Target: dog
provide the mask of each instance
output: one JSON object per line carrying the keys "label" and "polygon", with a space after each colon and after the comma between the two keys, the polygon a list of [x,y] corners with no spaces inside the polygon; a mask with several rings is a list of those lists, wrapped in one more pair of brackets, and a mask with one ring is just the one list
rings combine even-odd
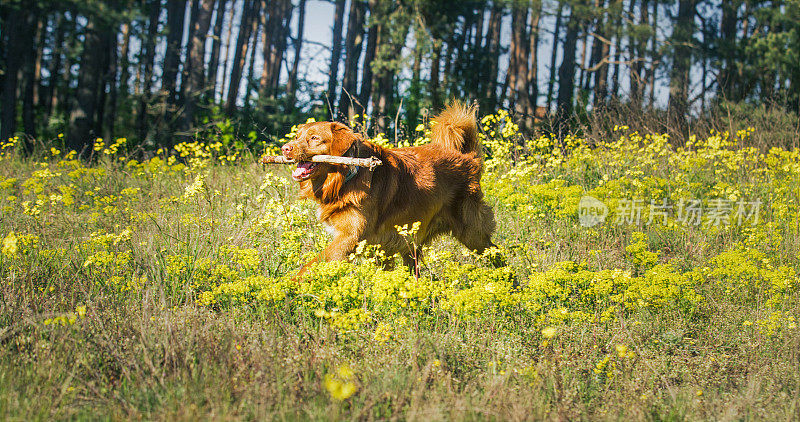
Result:
{"label": "dog", "polygon": [[[346,260],[361,241],[380,246],[389,257],[399,253],[410,270],[419,273],[420,252],[411,250],[405,239],[395,227],[421,222],[413,243],[419,247],[444,234],[451,234],[465,246],[480,253],[494,245],[490,239],[496,225],[492,209],[484,200],[480,185],[483,155],[478,132],[474,108],[456,103],[449,106],[431,121],[431,143],[421,146],[401,148],[385,148],[365,140],[346,125],[338,122],[314,122],[301,125],[294,139],[281,147],[283,156],[298,163],[291,176],[299,183],[301,197],[316,201],[318,205],[317,218],[334,239],[316,258],[304,265],[295,277],[301,277],[314,262]],[[314,163],[309,160],[316,155],[329,155],[360,158],[376,157],[383,162],[373,170],[340,164]],[[392,263],[384,263],[384,267],[391,268]]]}

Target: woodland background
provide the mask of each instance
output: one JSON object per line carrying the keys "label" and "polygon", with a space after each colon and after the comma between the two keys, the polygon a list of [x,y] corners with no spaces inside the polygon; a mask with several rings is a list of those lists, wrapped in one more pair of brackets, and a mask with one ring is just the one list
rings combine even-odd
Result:
{"label": "woodland background", "polygon": [[[146,148],[167,147],[194,137],[212,137],[240,147],[274,141],[308,116],[346,121],[355,114],[371,116],[364,126],[375,132],[409,132],[451,98],[477,102],[483,114],[502,108],[510,110],[523,129],[564,132],[602,111],[613,110],[629,119],[641,115],[657,116],[648,130],[671,133],[679,141],[693,121],[728,108],[770,106],[797,116],[800,99],[800,1],[794,0],[572,0],[552,1],[334,0],[173,0],[3,1],[0,12],[0,140],[23,134],[29,151],[37,141],[62,139],[68,149],[86,150],[96,137],[123,137]],[[332,11],[325,21],[305,19],[315,7]],[[304,39],[308,29],[329,34],[326,43]]]}

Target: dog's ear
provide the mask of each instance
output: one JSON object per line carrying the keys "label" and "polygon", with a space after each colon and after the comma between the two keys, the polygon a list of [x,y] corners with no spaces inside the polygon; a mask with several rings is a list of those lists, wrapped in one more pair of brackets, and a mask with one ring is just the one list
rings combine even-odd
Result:
{"label": "dog's ear", "polygon": [[333,135],[333,139],[330,148],[331,155],[342,155],[348,150],[356,138],[356,134],[347,126],[339,122],[331,122],[330,130]]}
{"label": "dog's ear", "polygon": [[349,127],[344,124],[340,122],[331,122],[331,131],[333,132],[342,131],[340,130],[352,131]]}

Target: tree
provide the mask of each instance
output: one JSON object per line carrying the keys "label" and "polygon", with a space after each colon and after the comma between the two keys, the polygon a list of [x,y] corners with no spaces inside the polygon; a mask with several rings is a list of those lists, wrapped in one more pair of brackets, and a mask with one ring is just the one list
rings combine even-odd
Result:
{"label": "tree", "polygon": [[222,33],[226,10],[227,0],[217,0],[216,7],[213,30],[212,31],[212,39],[211,52],[207,68],[206,80],[208,85],[207,94],[206,98],[213,100],[215,97],[219,64],[220,52],[222,41]]}
{"label": "tree", "polygon": [[142,65],[142,89],[137,116],[137,129],[140,140],[146,140],[148,132],[148,105],[151,99],[153,73],[156,45],[159,23],[159,16],[161,12],[161,4],[160,0],[149,0],[146,6],[148,14],[147,34],[144,41],[144,47],[141,51],[139,60]]}
{"label": "tree", "polygon": [[369,14],[367,43],[363,69],[362,70],[362,81],[358,97],[361,104],[366,106],[372,94],[373,74],[372,64],[374,60],[379,42],[378,38],[380,30],[378,7],[379,3],[378,0],[369,0],[368,5]]}
{"label": "tree", "polygon": [[556,62],[558,49],[560,41],[560,32],[563,26],[562,19],[563,21],[564,2],[559,2],[559,5],[555,23],[554,35],[552,45],[552,51],[549,69],[550,69],[550,74],[548,82],[547,97],[547,107],[549,108],[552,103],[554,91],[554,86],[557,79]]}
{"label": "tree", "polygon": [[572,6],[565,37],[563,59],[559,68],[558,79],[559,84],[557,102],[556,101],[557,114],[561,129],[565,127],[566,120],[570,118],[573,111],[573,98],[576,61],[575,62],[576,47],[579,29],[581,24],[580,15],[575,7]]}
{"label": "tree", "polygon": [[303,35],[305,23],[306,4],[306,0],[300,0],[298,7],[298,24],[297,35],[294,37],[293,44],[294,55],[293,62],[289,75],[287,86],[287,92],[289,97],[288,104],[294,107],[295,105],[297,89],[299,64],[301,56],[302,48]]}
{"label": "tree", "polygon": [[251,33],[251,26],[253,21],[256,17],[261,3],[259,0],[244,0],[242,17],[240,21],[233,61],[231,68],[226,104],[226,112],[231,115],[236,107],[236,101],[238,97],[241,80]]}
{"label": "tree", "polygon": [[178,73],[181,62],[181,56],[182,40],[184,32],[184,23],[186,11],[187,0],[171,0],[167,2],[167,28],[166,47],[163,64],[163,73],[161,79],[161,95],[166,97],[165,118],[169,119],[172,113],[172,109],[177,102],[176,88],[178,85]]}
{"label": "tree", "polygon": [[[597,17],[597,24],[595,29],[594,44],[592,48],[592,57],[591,64],[597,68],[593,71],[594,85],[594,108],[602,107],[606,100],[608,93],[608,87],[607,83],[608,75],[608,61],[610,50],[610,43],[607,37],[607,27],[609,20],[609,14],[604,13]],[[596,0],[596,6],[602,10],[606,8],[607,0]],[[615,0],[614,3],[620,3]]]}
{"label": "tree", "polygon": [[528,13],[528,5],[521,2],[516,2],[512,5],[511,36],[509,65],[507,70],[508,80],[508,86],[512,91],[510,98],[510,107],[522,116],[530,109],[529,102],[527,85],[529,68],[528,68],[530,53],[527,27]]}
{"label": "tree", "polygon": [[670,118],[677,123],[682,131],[687,128],[687,118],[689,102],[690,71],[693,45],[692,44],[695,26],[694,21],[696,10],[696,0],[680,0],[678,12],[671,40],[671,44],[673,48],[673,64],[670,76],[670,85],[668,111]]}
{"label": "tree", "polygon": [[343,115],[347,116],[349,120],[354,112],[353,101],[358,101],[356,97],[357,95],[358,63],[363,50],[365,10],[366,3],[362,0],[351,0],[349,9],[347,31],[345,39],[345,64],[342,84],[343,90],[340,96],[338,108]]}
{"label": "tree", "polygon": [[198,16],[194,21],[194,27],[192,31],[192,37],[189,41],[189,49],[187,61],[188,65],[188,77],[186,81],[183,121],[182,128],[187,129],[192,126],[197,102],[201,95],[205,90],[204,65],[205,45],[206,38],[209,29],[212,12],[214,5],[214,0],[196,0],[200,2],[197,12]]}
{"label": "tree", "polygon": [[[341,57],[342,37],[343,22],[346,0],[335,0],[335,8],[333,30],[332,35],[331,54],[328,83],[327,96],[328,101],[334,106],[337,95],[337,86],[339,66],[339,62]],[[332,114],[335,111],[331,110]]]}
{"label": "tree", "polygon": [[489,29],[484,41],[484,50],[486,53],[486,64],[488,71],[486,75],[482,102],[481,107],[487,110],[494,110],[497,105],[497,83],[499,68],[500,44],[502,17],[504,13],[503,3],[499,2],[494,2],[491,10],[489,22]]}
{"label": "tree", "polygon": [[93,130],[99,86],[98,82],[101,78],[103,57],[101,53],[103,42],[101,38],[100,26],[95,22],[99,20],[96,16],[88,15],[85,32],[84,50],[80,62],[81,71],[78,77],[78,84],[75,99],[75,104],[70,115],[69,128],[66,140],[66,147],[81,153],[97,137]]}
{"label": "tree", "polygon": [[19,83],[18,75],[24,64],[27,52],[32,48],[32,27],[30,23],[31,15],[25,8],[12,8],[6,21],[6,26],[3,31],[5,57],[4,55],[5,71],[3,77],[3,88],[0,96],[3,106],[0,112],[0,140],[5,140],[15,135],[17,122],[16,116],[17,90]]}

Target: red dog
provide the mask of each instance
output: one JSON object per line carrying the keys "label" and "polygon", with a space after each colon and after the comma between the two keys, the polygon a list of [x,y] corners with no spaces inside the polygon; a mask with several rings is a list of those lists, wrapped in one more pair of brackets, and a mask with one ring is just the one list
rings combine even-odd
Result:
{"label": "red dog", "polygon": [[[480,252],[493,245],[490,238],[496,226],[492,209],[484,202],[480,184],[482,169],[482,156],[477,131],[474,109],[454,103],[432,121],[432,143],[423,146],[387,149],[367,141],[343,124],[336,122],[320,122],[305,124],[300,127],[295,138],[280,149],[285,157],[299,162],[291,177],[300,182],[301,196],[319,202],[318,219],[333,236],[333,240],[315,259],[303,266],[298,276],[304,273],[314,261],[346,260],[361,240],[380,245],[389,257],[400,252],[406,265],[414,269],[415,260],[408,246],[394,227],[419,221],[421,225],[414,240],[417,246],[424,245],[439,235],[449,233],[470,249]],[[373,170],[329,163],[313,163],[308,160],[315,155],[331,155],[364,158],[375,156],[384,163]]]}

